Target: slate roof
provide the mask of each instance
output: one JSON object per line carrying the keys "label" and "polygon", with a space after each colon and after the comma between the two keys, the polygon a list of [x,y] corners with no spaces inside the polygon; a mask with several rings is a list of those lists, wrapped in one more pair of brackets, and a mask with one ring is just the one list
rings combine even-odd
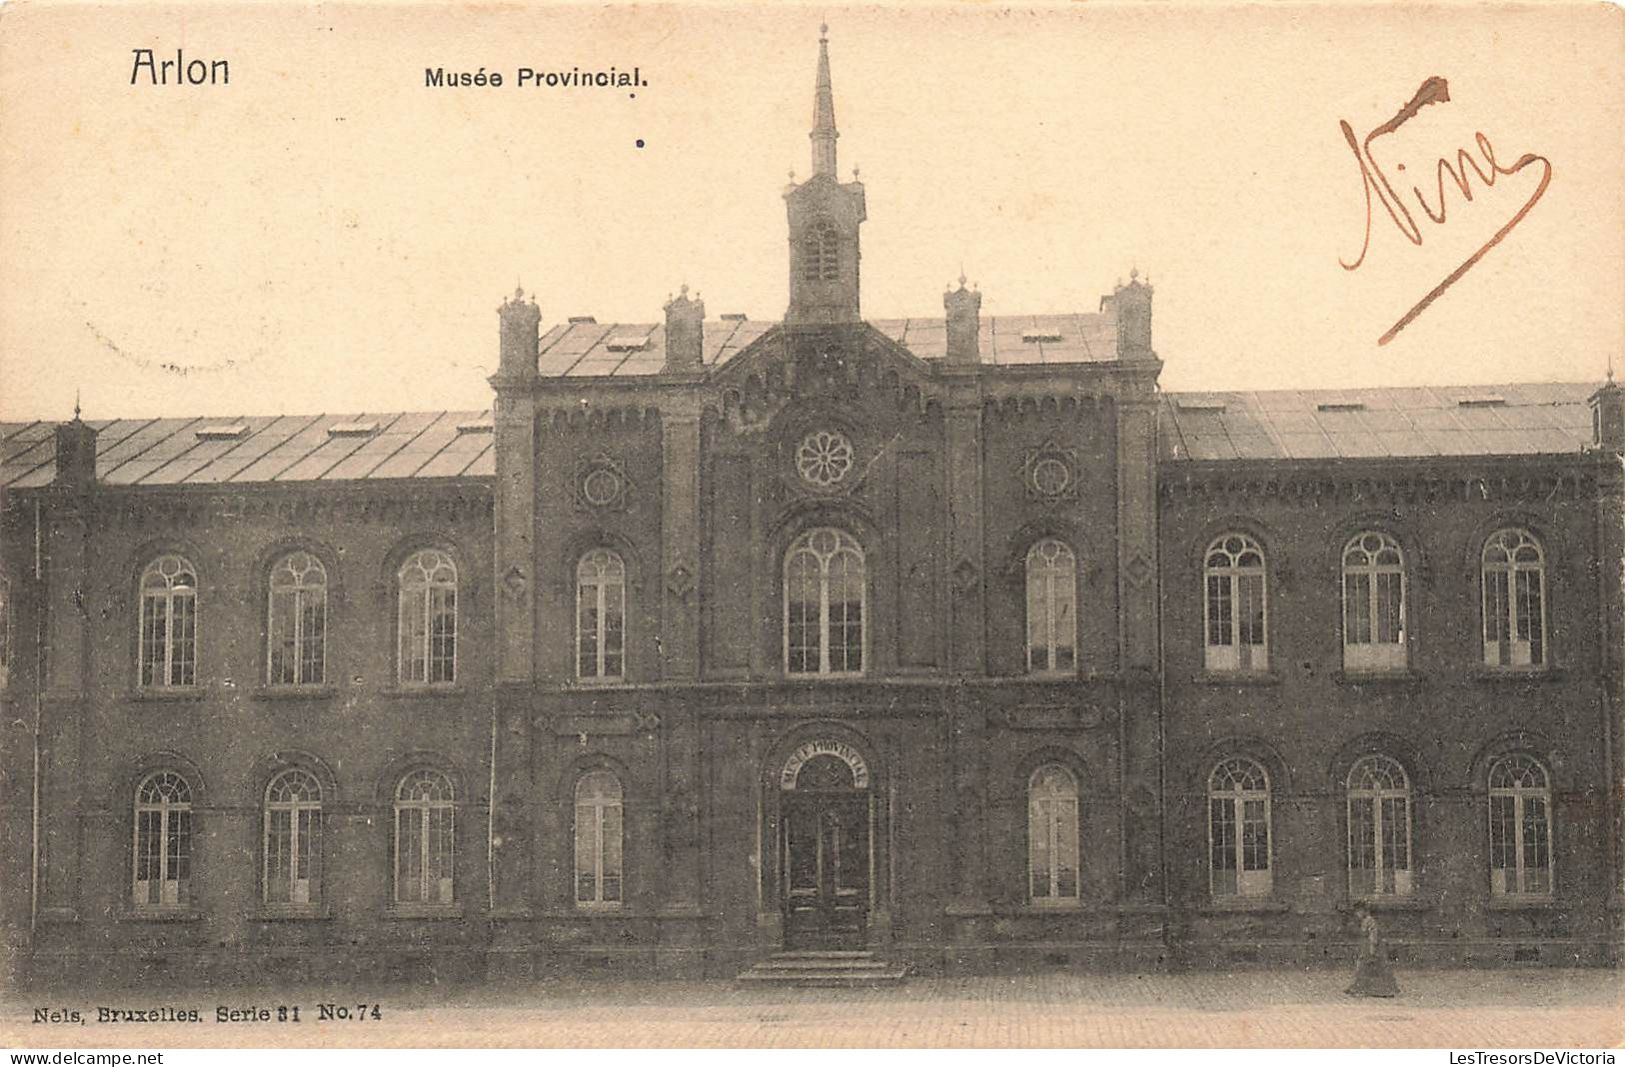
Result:
{"label": "slate roof", "polygon": [[[1163,393],[1160,451],[1164,462],[1213,460],[1423,457],[1490,455],[1578,454],[1592,439],[1588,398],[1597,386],[1589,383],[1538,383],[1495,386],[1190,393]],[[220,484],[494,476],[490,410],[93,421],[98,433],[98,478],[108,485]],[[54,422],[0,423],[0,487],[27,488],[48,485],[54,476]],[[726,359],[755,325],[747,323],[708,352],[712,363]],[[873,324],[904,342],[915,339],[911,319]]]}
{"label": "slate roof", "polygon": [[1593,439],[1589,398],[1598,386],[1586,383],[1538,383],[1459,387],[1393,388],[1354,390],[1298,390],[1164,394],[1160,449],[1164,462],[1212,460],[1425,457],[1577,453]]}
{"label": "slate roof", "polygon": [[[658,374],[665,364],[665,328],[663,324],[602,323],[579,317],[548,329],[541,337],[538,372],[545,377],[605,376],[624,377]],[[980,319],[979,347],[982,363],[1002,366],[1018,364],[1104,362],[1116,360],[1116,319],[1110,314],[1079,314],[1059,315],[985,316]],[[946,329],[944,318],[937,317],[867,320],[868,324],[925,361],[939,360],[945,357]],[[724,364],[778,323],[732,317],[703,324],[703,362],[710,367]]]}
{"label": "slate roof", "polygon": [[[405,412],[225,418],[215,417],[90,421],[97,430],[97,475],[108,485],[142,485],[325,481],[495,475],[490,410],[484,411]],[[0,423],[0,487],[25,488],[48,485],[55,474],[54,422]]]}

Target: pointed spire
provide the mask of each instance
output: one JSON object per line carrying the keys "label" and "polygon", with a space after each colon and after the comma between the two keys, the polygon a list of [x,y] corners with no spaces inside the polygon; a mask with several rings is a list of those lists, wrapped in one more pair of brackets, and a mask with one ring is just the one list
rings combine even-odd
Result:
{"label": "pointed spire", "polygon": [[824,24],[820,28],[819,55],[815,93],[815,107],[814,126],[811,133],[813,170],[815,175],[836,176],[836,141],[839,135],[835,123],[832,86],[827,45],[828,26]]}

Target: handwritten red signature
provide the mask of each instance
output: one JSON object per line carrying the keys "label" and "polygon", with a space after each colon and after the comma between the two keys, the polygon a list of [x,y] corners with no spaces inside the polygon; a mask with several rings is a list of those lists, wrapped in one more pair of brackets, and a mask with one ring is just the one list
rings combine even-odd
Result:
{"label": "handwritten red signature", "polygon": [[[1447,217],[1445,181],[1447,175],[1468,202],[1473,201],[1473,190],[1468,177],[1469,168],[1485,187],[1493,187],[1498,176],[1510,176],[1537,162],[1544,168],[1538,185],[1516,214],[1489,239],[1418,302],[1377,340],[1384,346],[1510,233],[1524,218],[1545,192],[1552,178],[1552,163],[1542,156],[1526,152],[1508,167],[1497,161],[1492,145],[1482,131],[1475,134],[1475,141],[1485,167],[1464,148],[1456,151],[1454,168],[1446,157],[1438,158],[1436,170],[1438,211],[1434,211],[1419,188],[1411,186],[1417,203],[1433,224],[1444,225]],[[1423,245],[1423,232],[1371,152],[1372,141],[1395,131],[1427,105],[1450,101],[1447,80],[1434,75],[1426,79],[1416,93],[1390,120],[1376,127],[1360,142],[1347,120],[1340,120],[1341,130],[1360,167],[1365,198],[1365,226],[1361,251],[1352,263],[1338,260],[1343,269],[1353,271],[1364,262],[1371,240],[1373,192],[1401,233],[1415,246]],[[1404,171],[1402,162],[1395,169]]]}

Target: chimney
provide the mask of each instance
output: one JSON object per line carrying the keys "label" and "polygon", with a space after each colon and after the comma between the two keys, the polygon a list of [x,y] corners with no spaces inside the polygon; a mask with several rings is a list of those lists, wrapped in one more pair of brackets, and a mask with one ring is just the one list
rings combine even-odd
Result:
{"label": "chimney", "polygon": [[966,289],[965,277],[960,275],[958,289],[945,292],[944,303],[946,314],[946,356],[948,364],[963,365],[979,364],[979,313],[981,294],[977,291]]}
{"label": "chimney", "polygon": [[501,325],[499,377],[512,379],[534,377],[537,371],[539,347],[539,326],[541,314],[534,300],[526,301],[521,289],[516,288],[511,298],[503,303],[498,309]]}
{"label": "chimney", "polygon": [[1129,285],[1117,285],[1112,295],[1101,298],[1101,311],[1112,310],[1117,324],[1117,355],[1119,360],[1147,360],[1156,358],[1152,346],[1151,315],[1152,287],[1147,283],[1141,283],[1136,269],[1131,271]]}
{"label": "chimney", "polygon": [[697,294],[692,300],[688,295],[688,287],[683,285],[679,296],[668,301],[665,306],[666,371],[700,371],[703,364],[703,338],[704,304]]}
{"label": "chimney", "polygon": [[1596,448],[1616,453],[1625,452],[1625,390],[1615,383],[1610,372],[1607,382],[1589,397],[1593,418],[1593,444]]}
{"label": "chimney", "polygon": [[81,420],[77,401],[72,422],[60,424],[55,428],[55,454],[56,468],[53,484],[72,489],[86,489],[96,484],[97,430]]}

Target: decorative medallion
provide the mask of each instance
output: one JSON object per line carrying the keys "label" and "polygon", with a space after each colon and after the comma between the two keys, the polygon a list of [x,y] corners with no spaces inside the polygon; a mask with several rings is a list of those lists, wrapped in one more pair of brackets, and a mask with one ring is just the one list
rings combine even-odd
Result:
{"label": "decorative medallion", "polygon": [[1125,566],[1125,573],[1131,584],[1137,587],[1144,585],[1151,575],[1152,567],[1143,554],[1136,553]]}
{"label": "decorative medallion", "polygon": [[607,454],[600,453],[578,465],[574,481],[576,507],[594,510],[623,510],[633,486],[620,462]]}
{"label": "decorative medallion", "polygon": [[1076,450],[1059,447],[1049,441],[1036,447],[1026,449],[1023,456],[1022,481],[1028,498],[1049,502],[1076,498]]}
{"label": "decorative medallion", "polygon": [[805,483],[819,489],[830,489],[841,483],[851,471],[855,452],[850,440],[840,431],[824,429],[808,433],[802,440],[795,453],[796,470]]}
{"label": "decorative medallion", "polygon": [[684,563],[680,561],[673,565],[667,574],[667,588],[678,600],[686,602],[694,588],[695,583],[693,571]]}
{"label": "decorative medallion", "polygon": [[517,601],[523,599],[528,583],[524,570],[516,564],[509,567],[502,579],[503,588],[509,597]]}
{"label": "decorative medallion", "polygon": [[968,593],[974,588],[979,576],[979,570],[974,562],[968,557],[962,557],[952,569],[951,577],[955,591],[962,595]]}

